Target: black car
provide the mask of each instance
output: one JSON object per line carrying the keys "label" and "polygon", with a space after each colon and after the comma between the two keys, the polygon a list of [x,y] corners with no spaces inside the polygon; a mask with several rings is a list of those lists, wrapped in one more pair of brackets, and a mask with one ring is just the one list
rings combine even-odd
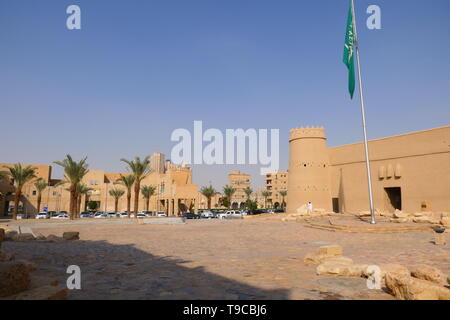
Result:
{"label": "black car", "polygon": [[183,216],[184,218],[189,219],[200,219],[200,215],[196,215],[195,213],[191,212],[186,212],[188,213],[184,213]]}

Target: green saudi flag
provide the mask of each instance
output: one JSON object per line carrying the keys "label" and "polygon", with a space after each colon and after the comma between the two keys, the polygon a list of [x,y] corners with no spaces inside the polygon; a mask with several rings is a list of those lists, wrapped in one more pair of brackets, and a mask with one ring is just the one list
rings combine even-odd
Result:
{"label": "green saudi flag", "polygon": [[344,52],[344,56],[343,60],[348,69],[349,73],[348,86],[350,95],[352,99],[354,94],[355,88],[355,80],[354,57],[354,42],[355,44],[354,28],[353,2],[350,0],[350,7],[348,15]]}

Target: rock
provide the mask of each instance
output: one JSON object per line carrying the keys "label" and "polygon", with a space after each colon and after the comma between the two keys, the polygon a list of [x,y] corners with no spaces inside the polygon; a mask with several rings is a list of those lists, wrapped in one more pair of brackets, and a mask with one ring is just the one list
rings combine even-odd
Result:
{"label": "rock", "polygon": [[1,250],[0,251],[0,262],[4,262],[13,260],[14,256],[12,254],[5,252]]}
{"label": "rock", "polygon": [[394,218],[389,220],[391,221],[389,222],[396,223],[405,223],[409,222],[409,219],[407,218]]}
{"label": "rock", "polygon": [[326,214],[326,210],[322,208],[317,208],[313,210],[314,215],[315,214],[324,215]]}
{"label": "rock", "polygon": [[326,246],[322,246],[318,248],[318,254],[321,255],[328,255],[332,256],[341,257],[343,253],[342,247],[338,245],[328,245]]}
{"label": "rock", "polygon": [[72,241],[75,240],[79,240],[79,232],[64,232],[63,235],[63,239]]}
{"label": "rock", "polygon": [[362,211],[358,213],[358,216],[361,217],[369,217],[371,216],[371,212],[369,211]]}
{"label": "rock", "polygon": [[68,289],[60,286],[54,286],[48,285],[46,286],[40,287],[27,291],[21,293],[14,297],[14,300],[66,300],[68,296]]}
{"label": "rock", "polygon": [[15,241],[32,241],[36,240],[36,239],[33,234],[29,233],[21,233],[20,235],[19,233],[15,239]]}
{"label": "rock", "polygon": [[447,227],[450,228],[450,217],[442,217],[441,221],[440,222],[442,225]]}
{"label": "rock", "polygon": [[329,275],[341,277],[362,277],[366,276],[367,270],[368,265],[358,264],[320,264],[316,269],[317,275]]}
{"label": "rock", "polygon": [[417,217],[413,219],[413,222],[418,223],[423,223],[436,224],[440,222],[432,217],[428,216],[424,216],[422,217]]}
{"label": "rock", "polygon": [[430,212],[418,212],[414,214],[414,217],[423,217],[430,216],[433,214]]}
{"label": "rock", "polygon": [[61,237],[56,236],[56,235],[51,234],[46,237],[47,241],[54,242],[60,242],[65,240]]}
{"label": "rock", "polygon": [[307,254],[304,259],[304,263],[309,264],[321,264],[330,259],[334,259],[337,257],[333,255],[323,255]]}
{"label": "rock", "polygon": [[403,212],[397,209],[396,211],[395,209],[394,217],[397,218],[407,218],[409,215],[407,213],[403,213]]}
{"label": "rock", "polygon": [[450,276],[448,276],[447,278],[447,282],[450,286]]}
{"label": "rock", "polygon": [[309,214],[308,213],[307,205],[303,205],[296,210],[298,214],[303,215]]}
{"label": "rock", "polygon": [[5,230],[2,228],[0,228],[0,243],[4,241],[5,239]]}
{"label": "rock", "polygon": [[450,289],[431,282],[419,279],[406,275],[395,273],[390,273],[388,272],[385,278],[386,286],[395,297],[402,300],[450,300]]}
{"label": "rock", "polygon": [[393,218],[394,216],[394,214],[393,213],[385,212],[381,212],[380,216],[381,215],[383,217]]}
{"label": "rock", "polygon": [[27,290],[30,284],[30,270],[29,266],[26,262],[22,261],[11,261],[9,262],[1,262],[0,265],[0,297],[5,297],[19,293],[23,291]]}
{"label": "rock", "polygon": [[382,275],[383,279],[387,273],[394,273],[408,276],[410,275],[410,271],[405,267],[401,265],[397,264],[381,264],[379,266],[381,270]]}
{"label": "rock", "polygon": [[354,263],[353,260],[347,257],[332,257],[323,261],[324,264],[341,264],[345,265],[348,264],[352,264]]}
{"label": "rock", "polygon": [[43,235],[40,233],[36,233],[36,240],[40,241],[44,241],[48,239]]}
{"label": "rock", "polygon": [[6,230],[5,236],[5,240],[12,241],[14,241],[18,235],[18,232],[14,230],[8,230],[7,232]]}
{"label": "rock", "polygon": [[445,284],[445,278],[442,272],[438,269],[431,266],[425,265],[416,265],[411,271],[411,275],[416,278],[433,282],[439,284]]}

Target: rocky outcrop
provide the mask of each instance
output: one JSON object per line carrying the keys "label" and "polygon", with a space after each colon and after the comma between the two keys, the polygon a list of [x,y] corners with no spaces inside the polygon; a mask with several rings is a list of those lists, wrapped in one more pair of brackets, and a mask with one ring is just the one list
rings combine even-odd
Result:
{"label": "rocky outcrop", "polygon": [[387,273],[385,280],[387,289],[397,298],[403,300],[450,300],[450,289],[432,282],[415,278],[407,275],[396,273]]}
{"label": "rocky outcrop", "polygon": [[19,233],[17,231],[13,230],[9,230],[5,232],[5,240],[10,241],[14,241],[17,237]]}
{"label": "rocky outcrop", "polygon": [[7,262],[1,262],[0,265],[0,297],[5,297],[19,293],[28,289],[30,284],[30,272],[32,271],[29,264],[23,261],[11,261]]}
{"label": "rocky outcrop", "polygon": [[79,236],[79,232],[64,232],[63,235],[63,239],[71,241],[75,240],[79,240],[80,239]]}
{"label": "rocky outcrop", "polygon": [[328,275],[342,277],[362,277],[367,275],[367,271],[368,265],[362,264],[325,264],[327,263],[317,266],[316,271],[317,275]]}
{"label": "rocky outcrop", "polygon": [[413,268],[412,267],[411,274],[412,276],[418,279],[426,280],[437,284],[445,284],[445,278],[442,272],[438,269],[434,267],[426,265],[418,265]]}

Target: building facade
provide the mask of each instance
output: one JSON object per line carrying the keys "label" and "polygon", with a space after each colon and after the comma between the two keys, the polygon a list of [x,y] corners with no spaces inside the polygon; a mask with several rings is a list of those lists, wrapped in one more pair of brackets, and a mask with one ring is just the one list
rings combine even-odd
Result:
{"label": "building facade", "polygon": [[[277,172],[269,173],[266,176],[266,184],[265,182],[266,190],[271,194],[267,199],[267,206],[271,208],[281,208],[283,205],[283,198],[280,194],[281,191],[287,191],[288,183],[288,171],[281,171]],[[287,196],[284,197],[284,204],[288,203],[287,202]]]}
{"label": "building facade", "polygon": [[[437,128],[369,141],[372,183],[375,208],[383,212],[393,212],[397,209],[410,213],[425,211],[450,211],[450,126]],[[302,206],[311,201],[315,208],[322,208],[328,211],[356,213],[369,210],[369,203],[364,151],[364,143],[359,143],[329,148],[326,143],[326,137],[324,128],[298,128],[290,131],[289,178],[288,182],[289,198],[287,205],[288,212],[295,212]]]}
{"label": "building facade", "polygon": [[[153,211],[162,211],[171,216],[177,215],[190,210],[194,211],[199,209],[206,208],[206,198],[200,193],[196,184],[192,184],[192,169],[186,166],[177,166],[164,160],[164,174],[154,170],[141,182],[141,186],[153,186],[157,189],[155,195],[150,198],[149,208],[146,208],[146,201],[140,193],[138,211],[146,210]],[[119,177],[129,173],[111,173],[100,170],[89,170],[82,182],[92,189],[88,195],[82,197],[81,211],[86,211],[88,202],[97,202],[97,211],[114,212],[115,206],[114,198],[108,193],[112,189],[122,189],[126,191],[122,186],[114,184]],[[48,165],[32,165],[36,169],[36,175],[49,183],[48,187],[42,192],[41,211],[45,208],[49,211],[69,211],[70,193],[67,189],[69,185],[58,185],[60,180],[52,179],[52,167]],[[34,185],[35,180],[24,186],[23,195],[20,202],[19,209],[25,216],[32,217],[36,215],[38,194]],[[0,216],[7,216],[12,210],[14,203],[14,189],[8,181],[0,181]],[[127,207],[126,193],[119,199],[118,208],[119,212],[125,212]],[[132,191],[131,211],[134,211],[134,187]],[[10,166],[14,164],[0,164],[1,171]],[[214,199],[213,206],[218,201]]]}
{"label": "building facade", "polygon": [[236,190],[231,199],[231,207],[234,209],[245,208],[245,204],[247,200],[247,196],[244,190],[251,187],[251,179],[250,175],[236,170],[231,172],[228,176],[228,185]]}

